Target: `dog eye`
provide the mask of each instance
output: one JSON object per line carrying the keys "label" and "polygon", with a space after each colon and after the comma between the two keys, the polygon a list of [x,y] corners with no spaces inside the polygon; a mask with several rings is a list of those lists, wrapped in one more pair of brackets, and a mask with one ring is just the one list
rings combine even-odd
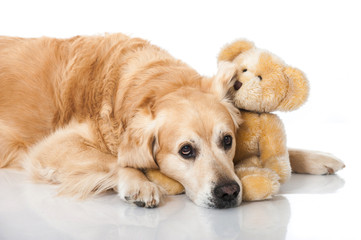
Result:
{"label": "dog eye", "polygon": [[226,135],[225,137],[224,135],[223,142],[223,146],[225,150],[226,148],[226,150],[231,148],[232,144],[232,137],[230,135]]}
{"label": "dog eye", "polygon": [[186,145],[185,145],[180,149],[179,153],[182,157],[186,159],[193,158],[195,157],[195,152],[192,146],[188,144]]}
{"label": "dog eye", "polygon": [[262,80],[262,76],[260,75],[257,77],[261,80]]}
{"label": "dog eye", "polygon": [[247,69],[243,69],[242,73],[243,72],[247,72]]}

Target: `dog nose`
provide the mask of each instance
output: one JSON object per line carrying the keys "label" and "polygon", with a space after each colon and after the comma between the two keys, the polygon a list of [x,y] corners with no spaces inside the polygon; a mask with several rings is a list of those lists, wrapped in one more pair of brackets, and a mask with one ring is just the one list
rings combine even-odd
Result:
{"label": "dog nose", "polygon": [[237,199],[238,195],[240,191],[240,186],[234,181],[231,182],[217,186],[214,190],[214,194],[217,199],[222,201],[225,202],[230,202],[236,199]]}
{"label": "dog nose", "polygon": [[234,86],[233,86],[236,91],[240,89],[242,86],[243,85],[242,82],[241,82],[237,80],[234,84]]}

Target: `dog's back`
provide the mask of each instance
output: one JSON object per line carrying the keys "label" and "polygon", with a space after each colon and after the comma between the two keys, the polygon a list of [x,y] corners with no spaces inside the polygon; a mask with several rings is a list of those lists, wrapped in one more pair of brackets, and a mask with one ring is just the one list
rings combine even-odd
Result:
{"label": "dog's back", "polygon": [[[201,78],[195,71],[180,61],[175,59],[166,52],[144,40],[136,38],[130,38],[122,34],[110,34],[112,35],[85,37],[76,37],[69,39],[56,39],[48,38],[28,39],[8,37],[0,37],[0,167],[19,167],[19,160],[29,147],[58,128],[67,124],[74,116],[80,121],[85,118],[100,119],[102,115],[113,112],[122,114],[114,116],[126,124],[139,106],[155,97],[160,97],[171,89],[176,89],[187,82],[189,86],[202,84],[197,79]],[[101,132],[102,140],[107,141],[105,132]],[[105,122],[103,127],[108,127],[114,123]],[[103,129],[102,123],[96,123],[98,129]],[[104,146],[104,149],[112,151],[111,146]],[[115,97],[119,100],[114,105]]]}
{"label": "dog's back", "polygon": [[58,57],[62,54],[58,46],[62,43],[49,39],[28,39],[1,37],[0,40],[0,167],[7,166],[19,166],[15,160],[21,157],[25,149],[32,144],[51,131],[53,126],[53,121],[52,117],[55,112],[54,85],[56,80],[54,74],[61,65]]}
{"label": "dog's back", "polygon": [[61,95],[66,91],[67,71],[74,71],[74,69],[69,69],[76,54],[80,45],[73,44],[82,37],[76,37],[69,39],[37,38],[29,39],[10,37],[0,37],[0,167],[20,167],[19,160],[30,146],[39,141],[40,139],[49,134],[57,127],[66,123],[59,121],[64,112],[68,111],[64,106],[64,99],[61,99]]}

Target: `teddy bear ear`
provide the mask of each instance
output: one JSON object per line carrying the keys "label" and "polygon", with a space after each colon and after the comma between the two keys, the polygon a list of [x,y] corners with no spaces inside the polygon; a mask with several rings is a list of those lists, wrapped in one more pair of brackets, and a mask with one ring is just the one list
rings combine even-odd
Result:
{"label": "teddy bear ear", "polygon": [[232,43],[228,44],[224,47],[223,47],[218,56],[218,62],[223,61],[233,61],[238,55],[255,47],[253,43],[249,41],[245,40],[237,40],[239,41],[235,41]]}
{"label": "teddy bear ear", "polygon": [[299,70],[295,68],[290,67],[286,67],[284,71],[284,73],[289,82],[289,85],[287,94],[278,107],[278,110],[283,111],[290,111],[295,110],[301,106],[307,99],[309,92],[309,86],[308,81],[303,73]]}

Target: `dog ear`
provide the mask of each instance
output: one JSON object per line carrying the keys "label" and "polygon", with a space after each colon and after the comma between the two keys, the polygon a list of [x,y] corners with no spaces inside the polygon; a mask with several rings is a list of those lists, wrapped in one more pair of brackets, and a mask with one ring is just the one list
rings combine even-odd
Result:
{"label": "dog ear", "polygon": [[241,116],[241,114],[238,108],[237,109],[233,103],[232,103],[230,99],[225,98],[225,99],[222,100],[221,103],[228,111],[233,121],[234,126],[235,128],[236,131],[239,127],[244,121]]}
{"label": "dog ear", "polygon": [[238,55],[255,47],[253,43],[249,41],[245,40],[238,40],[226,45],[226,46],[223,47],[218,56],[218,62],[225,61],[233,61]]}
{"label": "dog ear", "polygon": [[237,70],[235,64],[231,62],[227,62],[223,61],[218,64],[218,70],[216,74],[211,80],[211,88],[212,92],[216,94],[219,98],[221,100],[227,97],[227,94],[229,90],[237,79],[236,70]]}
{"label": "dog ear", "polygon": [[309,92],[309,86],[308,81],[304,75],[301,71],[295,68],[290,67],[286,67],[284,71],[284,73],[289,82],[288,92],[287,93],[285,97],[281,102],[277,109],[281,111],[291,111],[296,109],[300,107],[307,99]]}
{"label": "dog ear", "polygon": [[222,61],[218,65],[218,69],[217,74],[211,79],[212,83],[211,91],[216,94],[222,105],[226,107],[234,123],[235,129],[237,129],[242,122],[239,111],[234,105],[231,100],[230,91],[234,84],[237,79],[236,69],[236,65],[231,62]]}
{"label": "dog ear", "polygon": [[120,166],[125,167],[141,168],[152,169],[158,169],[159,167],[156,160],[156,153],[159,149],[158,138],[158,131],[160,126],[162,125],[161,118],[154,116],[151,105],[153,101],[150,101],[149,104],[142,106],[133,118],[130,125],[126,129],[122,135],[122,139],[120,139],[120,145],[118,153],[118,162]]}

